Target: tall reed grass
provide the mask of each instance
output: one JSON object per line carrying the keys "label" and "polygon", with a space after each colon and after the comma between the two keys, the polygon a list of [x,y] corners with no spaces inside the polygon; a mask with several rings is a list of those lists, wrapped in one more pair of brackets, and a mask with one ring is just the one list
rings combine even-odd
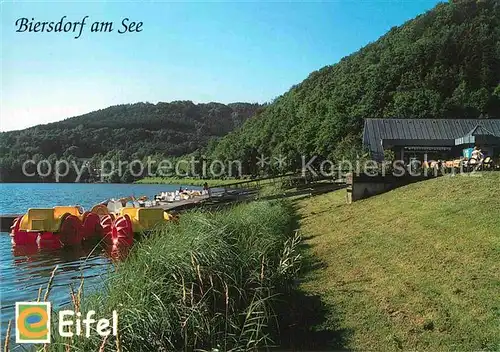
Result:
{"label": "tall reed grass", "polygon": [[117,310],[119,318],[119,340],[111,336],[104,340],[95,334],[90,339],[73,337],[71,341],[55,336],[55,341],[50,346],[52,350],[66,350],[71,344],[71,350],[116,351],[118,347],[122,351],[218,350],[231,351],[268,348],[276,344],[279,332],[279,318],[274,310],[291,290],[300,265],[300,256],[298,252],[299,237],[294,231],[294,212],[287,204],[279,202],[252,202],[214,213],[199,211],[183,214],[178,224],[167,224],[156,228],[151,235],[135,245],[126,261],[120,263],[100,292],[79,302],[82,312],[94,309],[100,317],[110,317],[112,310]]}

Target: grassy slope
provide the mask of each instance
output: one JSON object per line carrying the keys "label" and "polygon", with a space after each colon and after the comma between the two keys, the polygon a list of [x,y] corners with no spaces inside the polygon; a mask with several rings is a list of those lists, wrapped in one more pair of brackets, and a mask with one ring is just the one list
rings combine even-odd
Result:
{"label": "grassy slope", "polygon": [[345,190],[298,201],[303,236],[309,235],[310,254],[316,255],[325,266],[309,275],[302,288],[311,294],[320,295],[328,308],[325,320],[317,329],[335,331],[348,340],[343,346],[360,350],[500,350],[500,173],[475,177],[445,177],[407,186],[379,196],[349,205],[345,204]]}

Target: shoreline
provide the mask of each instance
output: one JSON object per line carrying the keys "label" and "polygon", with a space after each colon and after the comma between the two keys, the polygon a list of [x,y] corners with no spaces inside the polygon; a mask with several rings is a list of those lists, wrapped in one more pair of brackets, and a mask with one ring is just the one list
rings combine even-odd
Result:
{"label": "shoreline", "polygon": [[[137,185],[135,184],[148,185],[163,184],[181,186],[198,186],[197,184],[183,183],[176,183],[184,180],[181,178],[179,179],[172,179],[177,182],[139,182],[143,180],[143,179],[132,182],[125,183],[119,182],[37,182],[33,181],[27,182],[22,181],[10,182],[3,182],[5,181],[0,182],[0,186],[2,184],[74,184],[81,185],[86,184],[95,185],[99,184],[106,185]],[[199,186],[203,186],[203,182],[214,181],[216,180],[199,180],[201,182]],[[229,180],[217,180],[219,182],[224,182]],[[239,180],[231,180],[233,184]]]}

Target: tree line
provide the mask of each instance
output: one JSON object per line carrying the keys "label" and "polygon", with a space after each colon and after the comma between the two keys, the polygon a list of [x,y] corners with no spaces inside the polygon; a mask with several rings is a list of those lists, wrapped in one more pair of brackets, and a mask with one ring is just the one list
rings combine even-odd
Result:
{"label": "tree line", "polygon": [[[262,106],[258,104],[243,103],[223,104],[218,103],[196,104],[190,101],[175,101],[177,102],[155,104],[145,103],[130,104],[114,106],[58,122],[37,126],[23,130],[0,133],[0,177],[2,182],[34,182],[39,181],[50,182],[55,180],[51,177],[27,177],[21,168],[28,159],[36,162],[30,164],[28,170],[31,175],[33,165],[42,160],[48,160],[44,167],[54,167],[57,160],[66,159],[72,169],[65,179],[74,180],[73,175],[76,171],[73,167],[73,163],[80,165],[85,162],[98,166],[102,160],[141,160],[149,156],[174,158],[191,153],[207,145],[210,140],[216,139],[241,126],[247,119],[255,114]],[[90,173],[81,178],[81,182],[94,182],[96,177]],[[126,176],[123,180],[131,181],[131,177]],[[114,177],[112,181],[120,181]]]}

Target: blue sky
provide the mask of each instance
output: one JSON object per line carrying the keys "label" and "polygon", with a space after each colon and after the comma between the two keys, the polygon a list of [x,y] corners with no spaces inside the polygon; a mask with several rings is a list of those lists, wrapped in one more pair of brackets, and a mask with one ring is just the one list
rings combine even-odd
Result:
{"label": "blue sky", "polygon": [[[112,105],[142,101],[155,103],[159,101],[190,100],[197,102],[216,101],[226,103],[238,101],[261,102],[270,101],[307,77],[309,73],[326,65],[332,64],[381,36],[393,26],[398,25],[432,8],[438,1],[345,1],[301,3],[297,2],[199,3],[135,2],[24,2],[2,2],[1,14],[2,48],[1,112],[0,131],[12,130],[63,119]],[[23,17],[37,21],[57,22],[65,15],[67,21],[81,21],[85,15],[89,16],[80,39],[74,39],[75,33],[16,33],[16,20]],[[123,17],[143,24],[141,33],[118,34]],[[97,21],[114,22],[113,33],[91,33],[90,26]]]}

